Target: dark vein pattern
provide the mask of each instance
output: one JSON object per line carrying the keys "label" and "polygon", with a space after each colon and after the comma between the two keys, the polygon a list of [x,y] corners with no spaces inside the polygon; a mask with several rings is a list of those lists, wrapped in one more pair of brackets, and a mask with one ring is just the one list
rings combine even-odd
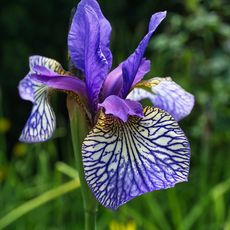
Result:
{"label": "dark vein pattern", "polygon": [[37,65],[37,66],[41,66],[45,67],[50,70],[62,75],[66,74],[66,72],[62,67],[60,63],[56,61],[56,60],[41,56],[37,55],[36,55],[29,57],[30,68],[33,73],[33,67]]}
{"label": "dark vein pattern", "polygon": [[[153,79],[139,83],[137,88],[134,88],[128,96],[127,98],[133,100],[139,101],[146,98],[150,99],[154,107],[157,107],[164,110],[169,113],[178,121],[187,116],[191,111],[194,105],[194,96],[186,91],[181,87],[169,78],[153,78]],[[144,90],[146,88],[152,91]]]}
{"label": "dark vein pattern", "polygon": [[144,110],[144,118],[130,117],[128,121],[124,122],[111,116],[101,114],[96,125],[83,142],[83,146],[82,150],[85,175],[88,184],[98,200],[105,206],[114,210],[131,199],[142,194],[150,191],[172,187],[179,182],[187,181],[189,169],[190,147],[187,139],[175,120],[168,114],[161,110],[156,108],[146,107]]}
{"label": "dark vein pattern", "polygon": [[45,141],[51,137],[54,130],[55,130],[56,122],[55,115],[53,111],[53,110],[49,104],[48,95],[48,87],[39,83],[35,82],[32,82],[33,93],[34,98],[34,102],[31,114],[23,130],[19,139],[21,141],[30,143],[39,142]]}
{"label": "dark vein pattern", "polygon": [[30,67],[30,71],[24,79],[20,81],[19,86],[18,85],[20,95],[23,99],[31,101],[33,104],[32,112],[23,130],[19,139],[20,141],[32,143],[33,142],[40,142],[45,141],[51,137],[55,129],[56,123],[55,115],[52,108],[49,104],[49,100],[48,96],[49,92],[49,88],[45,85],[42,84],[30,79],[31,74],[36,73],[33,66],[41,66],[45,67],[50,70],[62,75],[67,73],[58,62],[52,59],[37,55],[35,55],[30,57],[29,61]]}

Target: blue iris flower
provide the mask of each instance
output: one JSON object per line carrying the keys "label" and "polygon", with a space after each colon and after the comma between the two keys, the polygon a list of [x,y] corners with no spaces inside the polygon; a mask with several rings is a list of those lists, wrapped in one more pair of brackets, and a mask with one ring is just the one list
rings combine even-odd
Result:
{"label": "blue iris flower", "polygon": [[[68,36],[68,47],[70,58],[76,69],[80,70],[83,77],[79,78],[71,72],[64,70],[60,64],[55,60],[40,56],[31,56],[29,60],[30,70],[26,77],[19,84],[19,92],[21,97],[32,102],[33,106],[31,114],[20,136],[21,141],[32,143],[45,141],[51,137],[56,126],[55,115],[49,102],[50,92],[56,90],[75,95],[79,104],[88,120],[91,130],[82,143],[82,155],[85,178],[90,188],[97,199],[104,206],[115,209],[135,197],[147,192],[172,187],[179,182],[187,181],[189,171],[190,151],[189,142],[177,122],[191,112],[194,104],[194,96],[184,90],[169,78],[153,78],[146,81],[142,80],[145,74],[150,71],[150,61],[144,57],[145,50],[152,35],[166,16],[166,11],[153,14],[150,20],[148,31],[133,53],[117,67],[110,72],[112,64],[112,54],[109,47],[110,43],[111,25],[103,15],[96,0],[81,0],[73,17]],[[147,97],[152,103],[152,107],[148,106],[143,108],[140,102]]]}

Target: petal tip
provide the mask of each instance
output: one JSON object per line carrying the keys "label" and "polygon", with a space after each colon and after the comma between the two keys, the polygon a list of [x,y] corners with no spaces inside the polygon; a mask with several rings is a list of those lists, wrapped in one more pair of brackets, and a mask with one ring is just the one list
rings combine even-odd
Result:
{"label": "petal tip", "polygon": [[25,134],[21,134],[19,138],[17,139],[21,142],[30,144],[35,143],[40,143],[45,142],[51,139],[53,137],[51,136],[45,138],[33,137],[28,138],[28,136],[27,138]]}

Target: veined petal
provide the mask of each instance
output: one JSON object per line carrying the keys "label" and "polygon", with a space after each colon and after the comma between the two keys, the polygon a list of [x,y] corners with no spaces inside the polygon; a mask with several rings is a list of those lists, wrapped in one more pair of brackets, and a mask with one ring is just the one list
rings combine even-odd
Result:
{"label": "veined petal", "polygon": [[171,114],[174,118],[178,121],[190,114],[191,111],[194,105],[195,100],[193,95],[187,92],[181,87],[177,84],[170,79],[172,78],[154,78],[147,81],[140,82],[130,93],[127,98],[132,100],[139,101],[146,98],[150,99],[153,105],[154,106],[164,110]]}
{"label": "veined petal", "polygon": [[[69,77],[64,75],[68,74],[67,73],[58,62],[52,59],[36,55],[29,57],[30,71],[24,79],[20,81],[18,88],[20,96],[24,99],[32,102],[33,106],[31,114],[23,130],[19,139],[20,141],[32,143],[33,142],[41,142],[45,141],[51,137],[55,129],[56,123],[55,115],[49,103],[49,95],[50,83],[47,78],[51,81],[53,88],[59,89],[57,85],[59,81],[56,76],[58,76],[62,79],[69,79]],[[40,74],[47,75],[45,80],[43,79],[43,82],[33,77],[35,75],[42,78]],[[64,83],[62,89],[65,90],[67,85]],[[55,86],[54,81],[56,84]],[[66,81],[63,82],[66,83]]]}
{"label": "veined petal", "polygon": [[85,25],[86,24],[84,16],[85,14],[85,7],[89,7],[93,10],[97,17],[97,20],[93,23],[98,23],[100,28],[99,29],[100,36],[99,40],[101,52],[103,53],[108,64],[108,69],[110,69],[112,64],[112,54],[109,47],[110,45],[111,26],[108,20],[104,16],[101,11],[99,4],[94,0],[80,0],[82,1],[78,4],[76,12],[73,18],[71,26],[68,37],[68,45],[71,58],[76,67],[80,69],[84,72],[85,68],[85,51],[87,48],[88,44],[85,44],[85,39],[89,36],[89,32],[86,30]]}
{"label": "veined petal", "polygon": [[33,106],[31,114],[23,130],[19,139],[20,141],[25,142],[32,143],[37,142],[41,142],[45,141],[51,137],[55,129],[56,123],[55,115],[49,103],[48,95],[49,95],[48,87],[37,82],[33,81],[30,78],[30,83],[32,84],[33,96]]}
{"label": "veined petal", "polygon": [[170,115],[157,108],[146,107],[144,110],[144,118],[130,117],[128,121],[124,122],[111,116],[101,114],[96,125],[83,142],[82,152],[85,175],[87,183],[98,200],[101,204],[112,209],[116,209],[123,204],[141,194],[155,190],[164,189],[172,187],[177,183],[187,181],[189,170],[190,148],[189,143],[185,135],[176,122]]}
{"label": "veined petal", "polygon": [[33,83],[32,85],[31,75],[35,73],[38,74],[42,74],[46,73],[46,75],[66,75],[67,73],[62,67],[60,63],[52,59],[45,57],[37,55],[34,55],[29,58],[30,71],[25,78],[20,81],[18,87],[20,97],[25,100],[30,100],[28,101],[34,102]]}
{"label": "veined petal", "polygon": [[53,59],[37,55],[33,55],[35,56],[30,56],[29,60],[30,68],[31,73],[37,73],[38,69],[36,70],[33,68],[39,66],[44,67],[49,70],[54,72],[60,75],[67,75],[67,71],[64,70],[60,63]]}
{"label": "veined petal", "polygon": [[[122,67],[123,63],[121,63],[121,64],[108,74],[104,83],[102,91],[102,99],[104,99],[109,96],[112,95],[119,95],[121,91],[123,84]],[[143,58],[139,67],[133,83],[133,86],[141,80],[144,76],[146,74],[150,71],[150,61]]]}
{"label": "veined petal", "polygon": [[142,105],[138,102],[120,98],[120,97],[114,95],[110,95],[112,96],[107,97],[104,102],[98,105],[100,107],[104,108],[105,110],[105,114],[110,114],[120,119],[125,122],[127,121],[129,116],[132,115],[138,116],[139,117],[143,117]]}
{"label": "veined petal", "polygon": [[122,68],[123,76],[125,84],[123,84],[123,87],[121,96],[124,98],[126,97],[133,83],[139,67],[141,63],[145,50],[152,35],[158,26],[161,22],[166,16],[166,11],[162,12],[159,12],[153,15],[152,16],[149,25],[149,29],[147,34],[139,44],[134,53],[129,56],[127,60],[123,62]]}

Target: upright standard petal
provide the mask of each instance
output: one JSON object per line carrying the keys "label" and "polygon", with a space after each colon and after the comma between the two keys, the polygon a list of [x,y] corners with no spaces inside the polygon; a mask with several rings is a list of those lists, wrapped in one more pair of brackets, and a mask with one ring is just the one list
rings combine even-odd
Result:
{"label": "upright standard petal", "polygon": [[[27,89],[34,93],[33,94],[33,106],[31,114],[23,130],[19,139],[20,141],[25,142],[32,143],[37,142],[41,142],[45,141],[51,137],[55,129],[56,123],[55,115],[53,111],[53,110],[49,104],[49,94],[48,87],[39,83],[32,81],[29,77],[25,80],[30,80],[30,84],[27,86],[31,89]],[[19,87],[20,89],[20,84]]]}
{"label": "upright standard petal", "polygon": [[124,83],[121,95],[124,99],[126,97],[133,83],[139,67],[141,63],[145,50],[152,35],[158,26],[161,22],[166,16],[166,11],[162,12],[159,12],[153,15],[152,16],[149,25],[148,33],[147,34],[140,43],[133,54],[130,55],[126,61],[124,61],[122,68],[123,76],[125,84]]}
{"label": "upright standard petal", "polygon": [[85,38],[89,36],[88,32],[85,28],[85,21],[84,17],[85,13],[85,7],[91,7],[95,13],[98,19],[100,34],[100,42],[99,40],[101,51],[105,57],[108,63],[108,69],[110,69],[112,64],[112,54],[110,50],[110,43],[111,27],[109,22],[104,16],[101,11],[99,4],[94,0],[82,0],[78,5],[76,12],[73,18],[72,22],[68,36],[68,45],[71,58],[77,68],[81,69],[84,73],[85,67],[85,50],[88,44],[85,44]]}
{"label": "upright standard petal", "polygon": [[108,74],[104,82],[101,95],[101,99],[103,100],[107,97],[111,95],[119,95],[119,94],[121,90],[123,85],[122,70],[122,62],[121,64]]}
{"label": "upright standard petal", "polygon": [[[119,95],[122,89],[123,84],[122,67],[123,63],[121,63],[121,64],[108,74],[104,83],[102,91],[101,97],[103,100],[107,97],[111,95]],[[139,67],[132,86],[133,86],[139,82],[143,77],[146,74],[150,71],[150,61],[143,58]]]}
{"label": "upright standard petal", "polygon": [[77,58],[78,66],[84,71],[87,91],[88,95],[88,99],[93,115],[97,107],[98,99],[100,91],[106,76],[108,72],[108,62],[106,58],[102,52],[100,41],[100,25],[98,17],[96,13],[93,8],[86,4],[86,5],[82,4],[85,2],[81,2],[78,7],[76,14],[73,19],[73,23],[72,24],[75,29],[78,36],[76,38],[80,44],[76,45],[75,43],[75,48],[79,50],[77,54]]}
{"label": "upright standard petal", "polygon": [[82,152],[85,175],[88,184],[95,196],[101,204],[112,209],[116,209],[123,204],[135,197],[150,191],[169,188],[180,182],[187,181],[187,177],[189,172],[190,148],[188,140],[174,119],[168,114],[161,110],[156,108],[146,107],[144,110],[144,118],[130,117],[128,121],[124,122],[111,116],[102,114],[99,118],[97,124],[85,139],[83,143]]}
{"label": "upright standard petal", "polygon": [[190,114],[191,111],[194,105],[195,100],[193,95],[187,92],[181,87],[177,84],[170,79],[172,78],[154,78],[147,81],[143,81],[138,84],[136,88],[131,91],[127,98],[132,100],[139,101],[146,98],[150,100],[154,106],[164,110],[171,114],[174,118],[178,121]]}
{"label": "upright standard petal", "polygon": [[93,114],[97,109],[97,105],[100,91],[106,77],[108,70],[108,65],[107,61],[105,57],[101,51],[99,42],[100,40],[100,34],[99,29],[100,29],[97,16],[93,10],[91,8],[87,7],[85,10],[86,31],[88,31],[88,35],[85,42],[87,45],[85,56],[86,57],[85,62],[85,72],[86,84],[89,102],[91,106]]}
{"label": "upright standard petal", "polygon": [[100,107],[104,108],[105,112],[105,114],[110,114],[120,119],[125,122],[127,121],[130,115],[141,117],[143,117],[142,105],[138,102],[125,99],[123,99],[117,96],[112,95],[108,97],[107,97],[104,102],[98,105]]}
{"label": "upright standard petal", "polygon": [[100,28],[100,45],[102,52],[104,55],[108,63],[108,69],[110,69],[112,65],[112,54],[110,48],[110,38],[112,29],[110,24],[108,20],[103,15],[99,5],[96,0],[82,0],[87,4],[93,8],[93,9],[96,13],[99,20]]}
{"label": "upright standard petal", "polygon": [[136,75],[133,82],[132,87],[134,87],[137,83],[141,81],[144,76],[149,72],[151,67],[151,63],[150,60],[148,60],[144,58],[143,58],[141,62]]}

